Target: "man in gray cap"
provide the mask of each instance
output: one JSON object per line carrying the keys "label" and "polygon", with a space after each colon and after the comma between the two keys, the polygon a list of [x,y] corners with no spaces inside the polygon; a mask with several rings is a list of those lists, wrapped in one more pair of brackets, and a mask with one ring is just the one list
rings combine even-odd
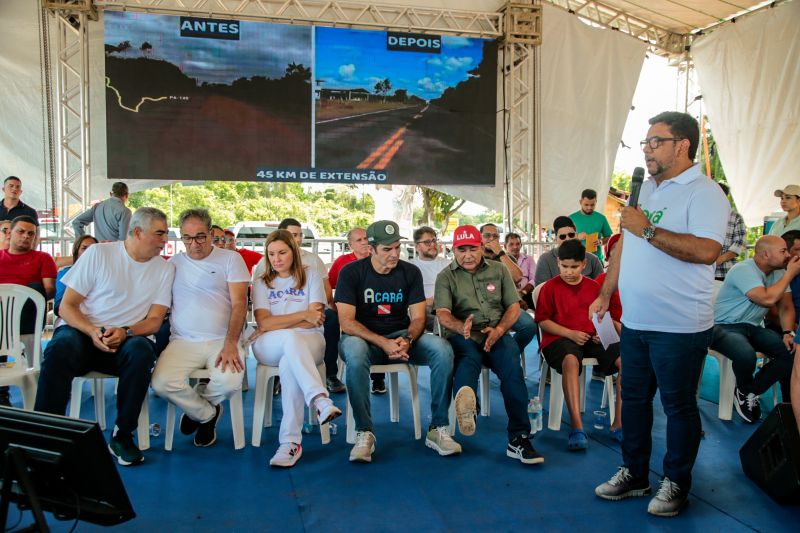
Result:
{"label": "man in gray cap", "polygon": [[75,218],[72,224],[76,239],[85,233],[85,227],[94,222],[94,235],[100,242],[125,240],[131,216],[131,211],[126,205],[129,193],[127,185],[122,182],[114,182],[109,198],[96,204]]}
{"label": "man in gray cap", "polygon": [[372,255],[344,266],[339,275],[335,297],[342,333],[339,345],[340,356],[347,362],[346,383],[355,421],[356,441],[350,455],[350,462],[370,462],[375,448],[375,439],[370,412],[370,364],[407,363],[430,366],[430,380],[432,423],[427,432],[426,445],[444,456],[461,453],[461,446],[450,437],[448,430],[448,412],[452,388],[453,352],[449,343],[442,338],[425,334],[426,303],[421,272],[418,267],[399,259],[401,237],[397,223],[383,219],[367,227],[367,239],[373,250]]}

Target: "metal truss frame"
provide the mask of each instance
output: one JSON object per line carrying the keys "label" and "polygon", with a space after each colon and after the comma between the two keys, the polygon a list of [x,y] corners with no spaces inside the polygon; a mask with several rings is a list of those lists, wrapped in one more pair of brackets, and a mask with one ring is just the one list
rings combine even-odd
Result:
{"label": "metal truss frame", "polygon": [[588,23],[613,30],[617,30],[648,43],[655,54],[667,57],[683,54],[686,47],[689,43],[687,35],[678,34],[652,24],[644,20],[627,14],[617,9],[594,0],[545,0],[547,3],[575,14]]}
{"label": "metal truss frame", "polygon": [[59,134],[59,197],[61,201],[62,234],[76,214],[75,203],[85,210],[91,197],[90,185],[88,83],[88,50],[87,21],[95,16],[94,8],[166,14],[349,27],[358,27],[413,32],[423,32],[501,39],[503,106],[503,133],[505,162],[503,166],[504,210],[507,225],[530,236],[538,220],[540,191],[538,144],[539,135],[538,92],[538,46],[541,42],[541,8],[539,0],[511,0],[497,13],[357,3],[334,0],[55,0],[44,3],[55,15],[59,28],[57,94]]}
{"label": "metal truss frame", "polygon": [[[44,2],[54,19],[57,39],[56,62],[56,116],[47,118],[57,122],[57,193],[59,202],[60,235],[66,234],[64,230],[71,227],[72,220],[87,208],[91,197],[90,137],[88,54],[88,19],[96,17],[90,0],[75,0],[56,2]],[[62,248],[66,246],[66,242],[62,240]],[[61,253],[68,253],[65,248]]]}
{"label": "metal truss frame", "polygon": [[94,0],[96,6],[109,10],[124,10],[163,14],[201,16],[212,18],[235,18],[241,20],[271,21],[275,22],[324,25],[343,27],[355,27],[413,32],[432,32],[455,35],[481,37],[499,37],[503,35],[503,19],[500,13],[433,8],[350,2],[338,0]]}

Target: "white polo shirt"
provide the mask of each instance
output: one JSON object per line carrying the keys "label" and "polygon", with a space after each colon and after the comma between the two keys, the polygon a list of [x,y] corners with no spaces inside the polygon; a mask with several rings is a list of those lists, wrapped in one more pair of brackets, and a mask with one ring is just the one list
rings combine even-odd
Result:
{"label": "white polo shirt", "polygon": [[[714,323],[712,292],[715,266],[684,262],[663,252],[643,239],[626,230],[620,268],[619,289],[623,309],[622,322],[629,329],[675,333],[692,333],[708,330]],[[729,202],[718,185],[700,172],[698,165],[694,165],[679,175],[658,185],[652,176],[642,186],[638,202],[652,223],[658,227],[680,234],[689,234],[723,243],[730,209]]]}

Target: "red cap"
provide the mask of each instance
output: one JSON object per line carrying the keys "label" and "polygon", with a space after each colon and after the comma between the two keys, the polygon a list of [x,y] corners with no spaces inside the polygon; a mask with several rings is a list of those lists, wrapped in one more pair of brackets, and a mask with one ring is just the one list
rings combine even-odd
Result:
{"label": "red cap", "polygon": [[456,248],[460,246],[480,246],[482,242],[481,236],[479,230],[473,225],[463,225],[456,228],[453,239],[453,247]]}
{"label": "red cap", "polygon": [[611,236],[607,242],[604,248],[605,255],[606,259],[608,259],[610,251],[621,237],[621,233],[618,233]]}

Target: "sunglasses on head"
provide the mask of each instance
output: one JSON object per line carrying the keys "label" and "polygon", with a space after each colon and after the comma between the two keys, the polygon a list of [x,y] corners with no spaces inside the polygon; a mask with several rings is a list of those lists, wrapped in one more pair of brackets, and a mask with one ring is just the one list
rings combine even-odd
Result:
{"label": "sunglasses on head", "polygon": [[575,238],[576,236],[576,232],[570,232],[563,234],[559,234],[558,237],[561,240],[565,240],[568,238]]}

